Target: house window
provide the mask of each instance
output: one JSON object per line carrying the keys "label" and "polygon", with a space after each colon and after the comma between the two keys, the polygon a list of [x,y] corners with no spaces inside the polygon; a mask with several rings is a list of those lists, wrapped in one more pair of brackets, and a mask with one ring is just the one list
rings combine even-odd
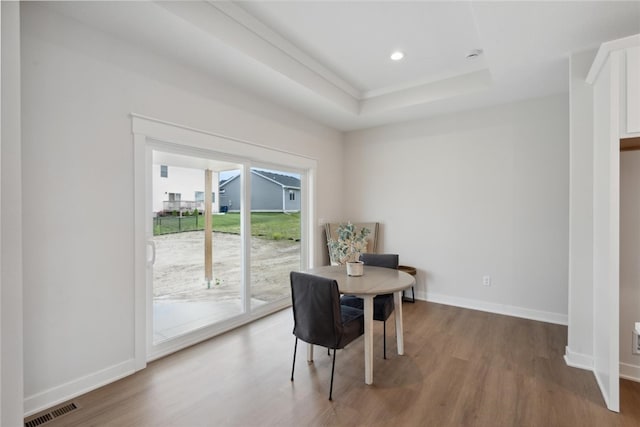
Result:
{"label": "house window", "polygon": [[295,193],[292,191],[290,191],[289,194],[289,199],[290,201],[294,201],[295,199]]}
{"label": "house window", "polygon": [[[204,192],[202,191],[196,191],[195,194],[195,201],[198,202],[204,202]],[[215,203],[215,192],[212,192],[212,203]]]}
{"label": "house window", "polygon": [[168,166],[166,165],[161,165],[160,168],[160,177],[167,178],[168,178]]}

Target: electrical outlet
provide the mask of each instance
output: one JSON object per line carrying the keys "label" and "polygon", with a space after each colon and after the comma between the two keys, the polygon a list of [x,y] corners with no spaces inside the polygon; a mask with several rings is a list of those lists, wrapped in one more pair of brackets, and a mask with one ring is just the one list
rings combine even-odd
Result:
{"label": "electrical outlet", "polygon": [[485,286],[491,286],[491,276],[487,275],[484,275],[482,279],[482,284]]}
{"label": "electrical outlet", "polygon": [[635,330],[633,331],[632,338],[632,354],[636,355],[640,355],[640,323],[636,322],[635,325]]}

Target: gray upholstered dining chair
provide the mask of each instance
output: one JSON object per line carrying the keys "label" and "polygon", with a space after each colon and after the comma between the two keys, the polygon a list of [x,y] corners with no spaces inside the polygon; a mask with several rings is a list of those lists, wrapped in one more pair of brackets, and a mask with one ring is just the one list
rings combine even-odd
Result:
{"label": "gray upholstered dining chair", "polygon": [[295,343],[291,378],[293,382],[298,339],[310,344],[318,345],[334,350],[333,355],[329,400],[332,400],[333,379],[335,368],[336,350],[341,349],[364,333],[364,319],[362,309],[340,305],[340,296],[337,281],[300,272],[290,272],[290,278],[293,307]]}
{"label": "gray upholstered dining chair", "polygon": [[[375,297],[373,301],[374,308],[373,319],[383,322],[383,356],[386,360],[386,321],[394,310],[394,301],[393,294],[383,294]],[[380,254],[362,253],[359,259],[366,265],[397,269],[399,262],[399,256],[396,254]],[[354,296],[345,295],[341,299],[341,305],[346,306],[363,309],[364,303],[362,299]]]}

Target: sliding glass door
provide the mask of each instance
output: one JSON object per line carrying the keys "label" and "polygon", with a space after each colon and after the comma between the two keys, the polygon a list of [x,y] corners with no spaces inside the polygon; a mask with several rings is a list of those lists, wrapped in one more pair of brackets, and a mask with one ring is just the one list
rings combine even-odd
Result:
{"label": "sliding glass door", "polygon": [[289,272],[303,268],[306,259],[304,241],[304,184],[307,172],[289,167],[257,164],[250,159],[198,150],[191,150],[153,142],[149,148],[147,175],[147,244],[152,253],[147,263],[148,299],[148,353],[151,360],[284,307],[290,305]]}
{"label": "sliding glass door", "polygon": [[159,120],[132,114],[135,167],[134,171],[135,253],[135,367],[140,370],[149,361],[209,338],[290,305],[289,271],[310,267],[314,244],[313,195],[316,161],[307,157]]}

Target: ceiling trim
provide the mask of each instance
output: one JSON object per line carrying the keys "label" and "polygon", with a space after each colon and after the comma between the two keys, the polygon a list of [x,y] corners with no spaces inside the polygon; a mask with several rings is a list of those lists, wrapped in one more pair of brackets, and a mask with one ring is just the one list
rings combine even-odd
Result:
{"label": "ceiling trim", "polygon": [[476,92],[489,89],[493,85],[492,77],[489,71],[486,69],[421,85],[367,99],[362,101],[360,113],[362,115],[387,111],[410,106],[429,103],[444,99],[451,98]]}
{"label": "ceiling trim", "polygon": [[426,85],[452,78],[456,78],[460,76],[484,70],[488,70],[488,67],[480,66],[475,69],[462,73],[456,75],[456,74],[449,73],[437,75],[432,75],[426,78],[392,86],[385,87],[364,92],[361,99],[364,100],[406,90],[417,89]]}
{"label": "ceiling trim", "polygon": [[631,36],[603,43],[599,48],[593,63],[586,78],[586,82],[591,85],[595,82],[610,53],[613,51],[624,49],[630,47],[640,46],[640,34],[636,34]]}
{"label": "ceiling trim", "polygon": [[223,1],[205,0],[209,4],[223,13],[238,24],[279,50],[286,55],[295,60],[312,72],[320,76],[338,88],[344,91],[356,99],[362,98],[362,93],[337,75],[301,50],[272,29],[268,27],[246,11],[236,4],[228,0]]}
{"label": "ceiling trim", "polygon": [[258,65],[267,67],[290,80],[330,101],[341,109],[356,115],[359,107],[357,99],[321,75],[314,71],[294,57],[286,53],[279,47],[255,32],[249,29],[224,11],[209,2],[165,2],[161,1],[154,4],[199,29],[207,36],[211,37],[246,56],[246,58]]}

